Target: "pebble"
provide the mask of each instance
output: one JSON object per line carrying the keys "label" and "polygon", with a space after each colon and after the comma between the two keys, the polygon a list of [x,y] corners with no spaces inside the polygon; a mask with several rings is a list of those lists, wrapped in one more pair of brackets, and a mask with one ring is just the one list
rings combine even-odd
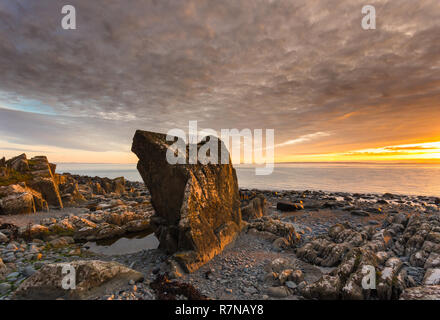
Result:
{"label": "pebble", "polygon": [[1,232],[0,233],[0,243],[3,243],[8,241],[9,239],[6,235]]}
{"label": "pebble", "polygon": [[29,265],[30,266],[27,266],[23,269],[22,274],[26,276],[27,277],[28,277],[34,274],[36,271],[33,266]]}
{"label": "pebble", "polygon": [[297,288],[297,284],[294,284],[296,283],[292,281],[288,281],[284,284],[289,288],[291,289],[295,289]]}
{"label": "pebble", "polygon": [[6,282],[2,283],[0,283],[0,295],[5,295],[10,289],[11,291],[12,285]]}

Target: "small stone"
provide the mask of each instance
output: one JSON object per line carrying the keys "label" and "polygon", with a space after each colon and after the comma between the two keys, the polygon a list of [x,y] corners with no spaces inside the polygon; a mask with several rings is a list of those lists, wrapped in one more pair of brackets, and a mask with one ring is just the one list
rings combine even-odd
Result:
{"label": "small stone", "polygon": [[3,295],[4,295],[10,291],[12,287],[11,284],[4,282],[6,283],[0,283],[0,296]]}
{"label": "small stone", "polygon": [[6,263],[10,263],[15,261],[16,259],[15,254],[12,252],[8,254],[3,257],[3,261]]}
{"label": "small stone", "polygon": [[242,288],[242,290],[246,293],[250,294],[254,294],[258,292],[258,291],[255,287],[251,286],[247,287]]}
{"label": "small stone", "polygon": [[6,277],[7,280],[10,281],[15,281],[19,276],[20,275],[19,272],[13,272],[9,274]]}
{"label": "small stone", "polygon": [[296,270],[292,272],[289,277],[289,280],[291,280],[297,284],[302,283],[300,282],[304,281],[304,276],[301,270]]}
{"label": "small stone", "polygon": [[272,287],[268,288],[267,293],[268,295],[273,297],[280,298],[287,297],[290,293],[287,287],[283,286],[279,286],[277,287]]}
{"label": "small stone", "polygon": [[297,288],[297,284],[295,282],[291,281],[287,281],[285,284],[288,288],[292,289],[296,289]]}
{"label": "small stone", "polygon": [[13,243],[9,243],[6,247],[7,250],[14,251],[18,250],[18,247]]}
{"label": "small stone", "polygon": [[354,210],[356,211],[351,211],[351,214],[357,216],[369,216],[371,215],[367,212],[360,210]]}
{"label": "small stone", "polygon": [[35,273],[37,271],[32,267],[34,266],[27,266],[27,268],[26,266],[22,272],[22,274],[26,276],[27,277],[29,277]]}
{"label": "small stone", "polygon": [[306,281],[302,281],[302,282],[298,284],[298,288],[300,291],[306,287],[307,286],[307,282]]}
{"label": "small stone", "polygon": [[6,235],[1,232],[0,233],[0,243],[5,243],[9,241],[9,239]]}

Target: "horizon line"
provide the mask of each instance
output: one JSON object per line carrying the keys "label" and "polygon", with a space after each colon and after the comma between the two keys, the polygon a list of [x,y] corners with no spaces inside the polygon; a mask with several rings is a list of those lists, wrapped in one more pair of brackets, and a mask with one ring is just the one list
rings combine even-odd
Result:
{"label": "horizon line", "polygon": [[[394,162],[393,160],[375,161],[275,161],[274,164],[390,164],[394,165],[403,164],[440,164],[440,159],[426,159],[432,161],[424,161],[410,160],[406,162]],[[50,163],[59,164],[126,164],[124,165],[131,164],[137,164],[137,162],[57,162],[55,161]],[[259,165],[254,163],[231,163],[234,165]]]}

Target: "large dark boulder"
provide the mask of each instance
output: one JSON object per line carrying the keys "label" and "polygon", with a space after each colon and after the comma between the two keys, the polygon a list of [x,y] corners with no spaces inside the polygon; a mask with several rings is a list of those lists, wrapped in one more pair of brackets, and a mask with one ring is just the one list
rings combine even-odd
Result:
{"label": "large dark boulder", "polygon": [[[236,173],[230,161],[226,164],[171,164],[167,162],[166,154],[169,147],[173,142],[167,141],[165,134],[137,130],[133,139],[132,151],[138,156],[139,160],[137,167],[143,179],[151,194],[152,204],[156,212],[155,216],[151,220],[160,241],[160,247],[169,253],[173,253],[175,258],[188,272],[192,272],[211,259],[233,241],[239,232],[242,225],[239,194]],[[223,144],[219,139],[218,146],[219,154]],[[198,149],[208,141],[197,144]]]}

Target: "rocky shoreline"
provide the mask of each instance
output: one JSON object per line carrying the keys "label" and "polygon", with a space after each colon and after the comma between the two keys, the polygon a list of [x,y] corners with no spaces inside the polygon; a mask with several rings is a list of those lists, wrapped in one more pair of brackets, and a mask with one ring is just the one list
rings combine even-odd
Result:
{"label": "rocky shoreline", "polygon": [[[123,178],[112,179],[55,173],[56,166],[49,163],[44,156],[29,160],[23,155],[7,161],[2,160],[0,215],[0,299],[97,299],[116,300],[125,299],[291,299],[440,299],[440,198],[386,194],[358,194],[316,191],[280,191],[236,189],[240,210],[240,230],[221,234],[227,240],[215,254],[196,245],[191,246],[190,257],[203,253],[202,260],[186,260],[182,263],[174,257],[182,255],[166,247],[182,238],[170,239],[178,226],[159,218],[152,204],[152,195],[143,183],[127,181]],[[139,234],[151,236],[153,231],[168,245],[148,249],[137,247],[114,255],[91,250],[91,244],[98,245],[100,241],[126,239]],[[199,168],[188,167],[185,172],[192,181],[191,188],[185,191],[189,196],[207,188],[203,179],[210,176],[212,181],[229,175],[232,187],[235,173],[232,168],[217,177],[215,171],[197,179],[193,178]],[[77,288],[72,291],[60,289],[61,269],[67,263],[80,271]],[[193,232],[209,233],[216,230],[215,223],[201,224],[195,220],[207,213],[203,206],[193,208],[201,214],[186,217]],[[376,289],[366,289],[362,287],[366,266],[374,269]],[[176,204],[183,208],[189,204],[203,204],[202,200]],[[184,269],[193,266],[195,261],[198,266],[189,272]],[[235,211],[235,201],[226,205]],[[215,189],[206,197],[219,195]],[[190,232],[183,244],[194,236]],[[156,189],[156,198],[163,195]],[[198,240],[202,246],[210,243]],[[229,195],[222,195],[216,202]],[[180,250],[185,247],[178,243]]]}
{"label": "rocky shoreline", "polygon": [[[173,281],[190,284],[203,295],[211,299],[357,299],[361,298],[384,299],[411,298],[418,295],[422,297],[438,296],[439,275],[440,219],[438,198],[391,195],[332,193],[309,191],[290,191],[278,192],[258,190],[240,190],[244,204],[250,201],[244,199],[257,194],[266,197],[265,217],[250,220],[234,243],[193,273],[185,273],[177,266],[169,263],[167,254],[160,249],[144,250],[131,254],[111,256],[89,252],[85,240],[121,237],[126,232],[133,232],[143,228],[131,221],[147,221],[153,213],[148,193],[142,183],[130,183],[133,192],[123,195],[101,195],[98,202],[94,197],[77,207],[58,210],[49,218],[45,217],[38,221],[38,213],[33,215],[33,224],[29,227],[26,215],[0,216],[2,228],[0,251],[2,262],[0,266],[0,299],[20,298],[13,295],[25,280],[40,270],[45,264],[95,260],[118,262],[143,274],[143,281],[130,282],[113,292],[94,297],[98,299],[156,299],[159,294],[150,287],[160,274],[167,273]],[[344,293],[343,287],[360,287],[355,282],[362,264],[372,264],[379,268],[382,275],[388,270],[392,280],[384,279],[383,292],[378,296],[366,297],[358,293]],[[277,209],[280,203],[296,204],[295,210],[283,211]],[[359,253],[353,260],[358,260],[356,268],[350,261],[350,251]],[[136,214],[145,214],[141,219],[134,219]],[[99,230],[93,236],[88,228]],[[178,295],[173,298],[185,299],[185,295]],[[340,270],[345,268],[349,269],[342,275]],[[389,244],[384,243],[389,236]],[[16,222],[14,229],[11,222]]]}

